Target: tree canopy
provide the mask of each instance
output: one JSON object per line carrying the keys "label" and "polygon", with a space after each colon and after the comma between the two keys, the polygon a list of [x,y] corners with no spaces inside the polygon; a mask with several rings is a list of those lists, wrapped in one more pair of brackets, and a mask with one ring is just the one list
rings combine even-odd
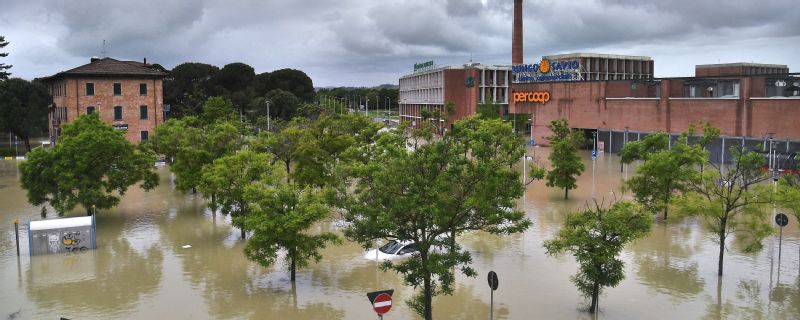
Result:
{"label": "tree canopy", "polygon": [[137,147],[126,140],[121,132],[99,120],[97,114],[80,116],[74,121],[63,126],[62,134],[54,147],[49,149],[37,148],[28,154],[28,160],[20,164],[22,187],[27,190],[28,199],[31,204],[38,205],[48,203],[61,214],[80,204],[88,211],[94,206],[99,209],[106,209],[117,205],[129,187],[141,181],[142,189],[149,190],[158,185],[158,176],[153,170],[155,156],[144,148]]}
{"label": "tree canopy", "polygon": [[726,240],[730,235],[738,233],[747,244],[745,250],[749,251],[761,248],[761,240],[772,232],[765,205],[770,204],[775,198],[770,186],[760,183],[768,180],[767,174],[761,170],[766,160],[760,153],[748,150],[740,150],[735,147],[730,149],[733,156],[733,164],[727,167],[708,165],[711,167],[696,172],[689,181],[686,187],[686,192],[676,199],[679,212],[700,217],[704,220],[706,228],[715,234],[719,246],[718,259],[718,275],[723,276],[723,265]]}
{"label": "tree canopy", "polygon": [[624,278],[624,262],[617,258],[626,244],[648,234],[651,228],[653,217],[639,206],[629,202],[616,202],[608,208],[603,207],[595,202],[593,207],[588,207],[581,212],[573,213],[567,216],[563,227],[559,231],[555,238],[544,242],[544,246],[550,255],[556,255],[565,252],[571,252],[580,266],[578,273],[573,276],[572,280],[584,296],[591,299],[590,312],[596,313],[598,306],[599,295],[604,287],[616,287]]}
{"label": "tree canopy", "polygon": [[36,81],[32,82],[17,78],[13,78],[5,81],[0,81],[0,130],[11,132],[23,140],[27,150],[31,151],[30,137],[39,136],[47,132],[48,128],[47,124],[49,108],[52,103],[52,98],[47,88],[42,84]]}
{"label": "tree canopy", "polygon": [[[4,63],[0,63],[0,80],[7,79],[8,79],[11,74],[11,73],[6,70],[10,69],[13,65],[8,65]],[[6,41],[4,36],[0,36],[0,49],[6,47],[9,43],[10,42]],[[0,58],[9,56],[7,52],[0,52]]]}
{"label": "tree canopy", "polygon": [[567,199],[569,190],[577,188],[577,177],[586,169],[577,152],[578,147],[582,140],[582,137],[579,131],[570,129],[566,119],[558,119],[551,122],[550,128],[553,133],[548,139],[551,144],[551,152],[549,156],[551,162],[552,168],[546,175],[547,187],[558,187],[564,189],[564,198]]}
{"label": "tree canopy", "polygon": [[[513,210],[514,200],[522,195],[523,187],[518,173],[510,167],[524,154],[523,145],[513,134],[510,126],[497,119],[490,120],[469,118],[456,123],[453,132],[421,144],[412,144],[401,129],[380,134],[375,144],[361,151],[367,153],[365,160],[347,168],[349,182],[342,185],[340,194],[346,194],[341,203],[345,218],[351,224],[345,231],[346,236],[368,248],[378,239],[409,241],[414,243],[418,252],[407,260],[396,263],[386,262],[381,266],[400,272],[407,284],[422,289],[407,303],[426,319],[432,319],[432,296],[442,293],[452,294],[455,266],[468,276],[475,276],[476,272],[468,266],[471,261],[469,252],[462,250],[455,242],[453,237],[470,230],[482,230],[497,233],[511,233],[524,231],[532,224],[521,211]],[[444,245],[451,249],[444,252],[433,249]]]}

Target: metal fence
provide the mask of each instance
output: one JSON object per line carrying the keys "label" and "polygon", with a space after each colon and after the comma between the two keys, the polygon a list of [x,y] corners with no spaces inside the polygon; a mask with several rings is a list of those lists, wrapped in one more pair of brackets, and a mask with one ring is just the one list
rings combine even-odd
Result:
{"label": "metal fence", "polygon": [[[762,139],[756,139],[752,138],[723,136],[712,141],[706,146],[709,153],[709,161],[716,164],[722,163],[729,164],[732,162],[732,150],[741,150],[743,149],[757,151],[763,153],[766,157],[769,152],[770,139],[766,138]],[[603,152],[619,154],[626,143],[642,140],[652,132],[642,132],[606,130],[600,129],[598,132],[598,141],[602,142]],[[800,141],[788,140],[772,140],[772,144],[775,151],[779,169],[794,168],[799,157],[797,154],[800,153]],[[676,133],[670,133],[670,146],[674,145],[681,134]],[[697,136],[689,136],[689,143],[695,143],[701,138]]]}

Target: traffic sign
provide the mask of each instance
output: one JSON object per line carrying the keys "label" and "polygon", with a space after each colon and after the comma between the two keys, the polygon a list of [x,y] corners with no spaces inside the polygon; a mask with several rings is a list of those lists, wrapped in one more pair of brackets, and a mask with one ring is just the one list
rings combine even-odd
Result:
{"label": "traffic sign", "polygon": [[498,289],[499,281],[497,275],[494,271],[490,271],[488,275],[488,280],[489,286],[493,291]]}
{"label": "traffic sign", "polygon": [[786,214],[782,213],[778,213],[775,217],[775,222],[781,227],[783,227],[787,225],[788,223],[788,218]]}
{"label": "traffic sign", "polygon": [[391,309],[392,303],[392,299],[390,295],[385,293],[382,293],[377,295],[373,302],[373,308],[377,314],[382,315],[386,313]]}
{"label": "traffic sign", "polygon": [[597,157],[597,152],[598,151],[594,150],[592,152],[592,157],[593,159]]}

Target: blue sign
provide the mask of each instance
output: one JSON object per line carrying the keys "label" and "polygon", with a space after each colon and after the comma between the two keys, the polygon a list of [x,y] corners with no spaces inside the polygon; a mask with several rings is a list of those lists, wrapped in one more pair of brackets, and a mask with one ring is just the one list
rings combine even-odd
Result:
{"label": "blue sign", "polygon": [[535,146],[536,144],[534,139],[530,139],[532,140],[529,140],[528,145],[531,146]]}
{"label": "blue sign", "polygon": [[597,157],[597,152],[598,151],[594,150],[592,152],[592,157],[593,159]]}
{"label": "blue sign", "polygon": [[538,64],[522,64],[512,66],[512,73],[514,76],[514,81],[518,83],[542,82],[553,81],[563,81],[580,80],[580,73],[581,65],[579,60],[555,61],[551,62],[549,59],[542,58]]}

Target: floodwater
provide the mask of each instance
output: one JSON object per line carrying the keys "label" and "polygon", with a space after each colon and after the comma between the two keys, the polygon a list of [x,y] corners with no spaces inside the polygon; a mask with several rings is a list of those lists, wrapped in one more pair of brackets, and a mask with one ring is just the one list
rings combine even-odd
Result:
{"label": "floodwater", "polygon": [[[226,217],[211,214],[200,197],[175,192],[167,168],[160,168],[161,186],[147,193],[132,187],[118,207],[98,213],[97,219],[97,250],[73,254],[29,257],[25,224],[39,218],[40,209],[27,204],[24,191],[20,187],[16,161],[0,161],[0,319],[208,319],[376,319],[365,293],[395,288],[393,307],[384,319],[418,319],[404,303],[413,293],[396,273],[380,271],[374,262],[362,259],[363,249],[350,241],[324,250],[322,261],[298,272],[296,284],[292,285],[282,264],[267,269],[245,259],[239,234]],[[623,253],[627,277],[618,287],[607,289],[601,297],[599,319],[800,319],[799,236],[796,219],[790,215],[789,226],[783,229],[782,259],[778,262],[778,239],[768,238],[762,251],[744,255],[736,241],[730,241],[725,258],[725,274],[721,279],[716,276],[717,246],[699,221],[688,219],[657,223],[649,236],[628,246]],[[587,304],[569,279],[578,267],[571,256],[549,257],[541,243],[553,237],[568,212],[585,206],[594,194],[598,200],[608,202],[624,196],[619,190],[620,181],[634,169],[621,173],[617,156],[601,154],[594,164],[587,151],[583,155],[587,170],[578,181],[579,189],[571,191],[569,201],[563,201],[563,191],[545,187],[543,182],[532,183],[518,205],[535,224],[525,233],[505,237],[473,232],[458,239],[472,253],[478,278],[457,277],[454,295],[434,297],[434,319],[488,319],[490,292],[485,276],[492,269],[499,275],[499,287],[494,296],[494,319],[593,319],[585,312]],[[21,218],[21,257],[17,259],[12,225],[15,218]],[[321,223],[318,230],[338,230],[334,222]],[[543,159],[548,149],[536,148],[528,150]],[[67,216],[83,215],[78,209]]]}

